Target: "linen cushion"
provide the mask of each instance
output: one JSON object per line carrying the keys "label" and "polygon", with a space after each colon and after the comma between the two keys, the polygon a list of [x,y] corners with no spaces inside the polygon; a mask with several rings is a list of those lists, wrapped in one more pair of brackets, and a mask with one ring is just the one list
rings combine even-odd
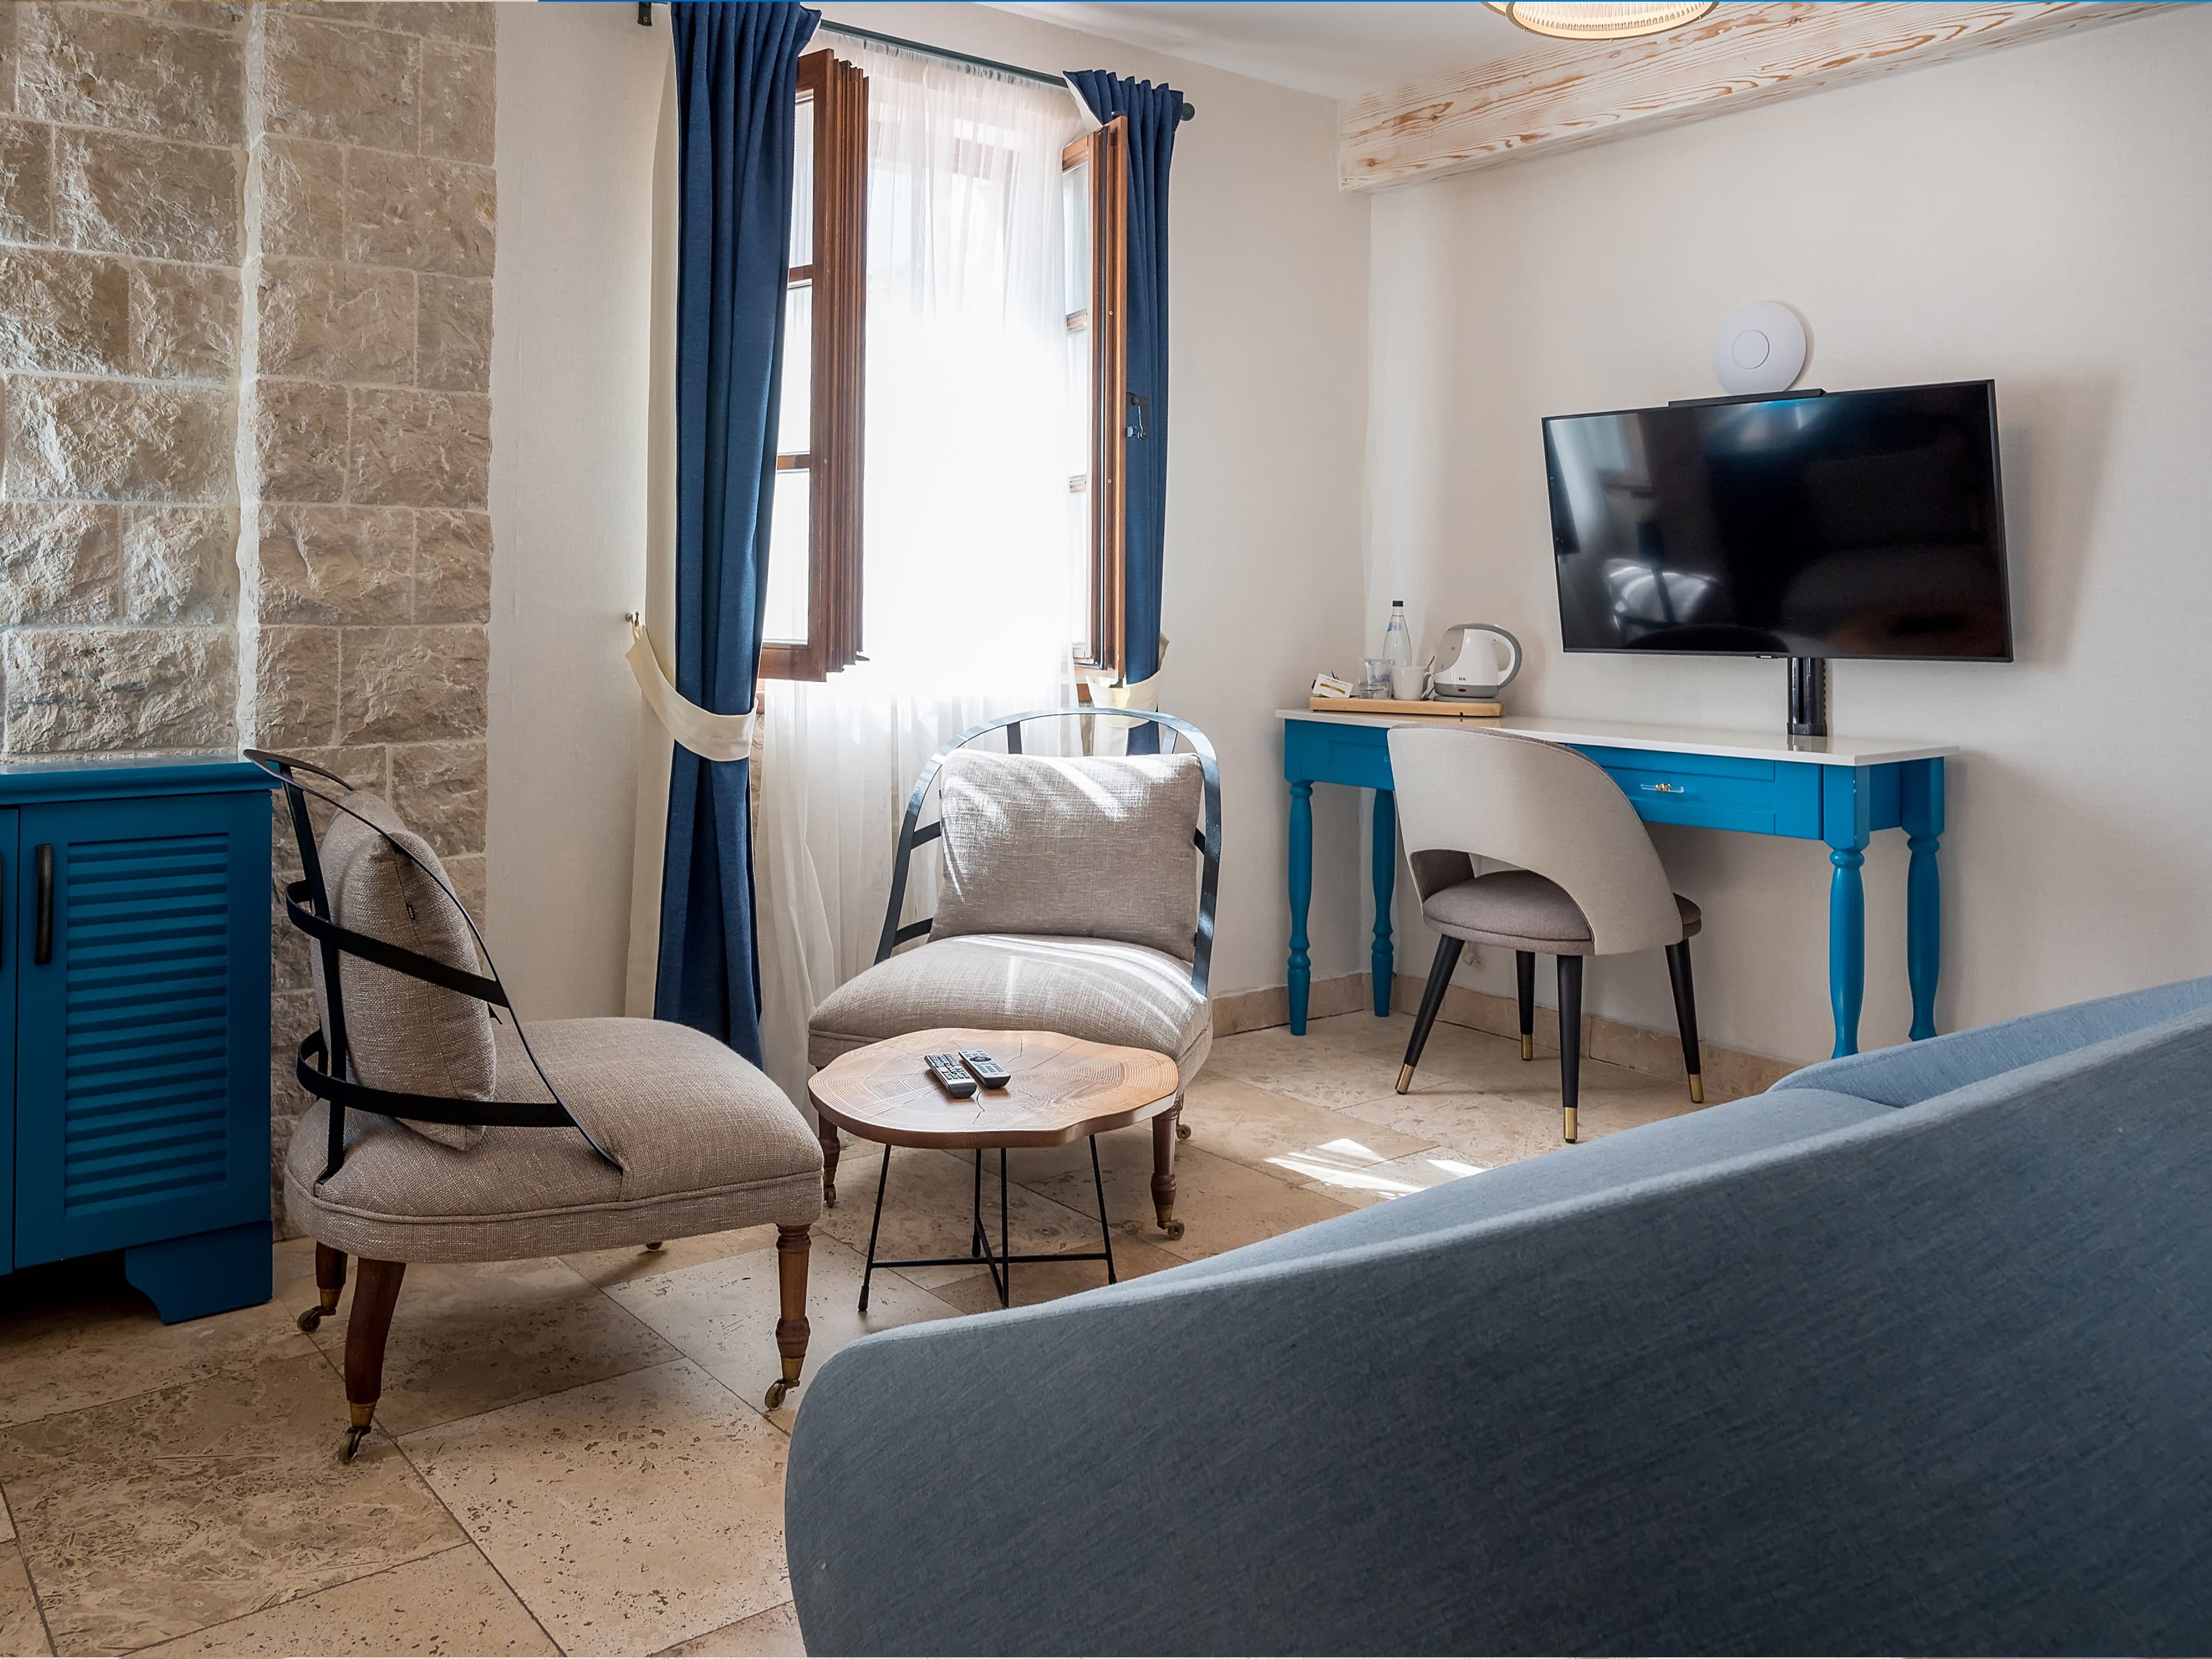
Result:
{"label": "linen cushion", "polygon": [[1113,941],[1066,937],[970,935],[921,945],[873,966],[836,990],[817,1007],[811,1023],[810,1060],[819,1067],[843,1053],[889,1037],[939,1026],[1048,1030],[1091,1041],[1148,1049],[1173,1058],[1184,1086],[1202,1066],[1212,1039],[1209,1005],[1192,987],[1188,964],[1163,951]]}
{"label": "linen cushion", "polygon": [[[285,1198],[291,1219],[319,1241],[368,1258],[415,1262],[501,1260],[684,1237],[763,1223],[810,1224],[821,1212],[821,1146],[804,1117],[762,1073],[715,1040],[681,1025],[645,1019],[599,1018],[532,1023],[528,1041],[573,1115],[617,1162],[610,1164],[576,1129],[490,1127],[468,1153],[432,1143],[373,1113],[346,1115],[347,1158],[331,1181],[319,1182],[327,1150],[327,1105],[318,1101],[301,1119],[287,1151]],[[501,1024],[497,1045],[501,1098],[548,1099],[510,1024]]]}
{"label": "linen cushion", "polygon": [[[1531,871],[1511,870],[1492,872],[1443,888],[1422,901],[1423,917],[1443,932],[1513,949],[1553,954],[1590,954],[1594,934],[1583,913],[1563,888]],[[1674,896],[1685,939],[1700,931],[1702,913],[1693,902],[1677,893]]]}
{"label": "linen cushion", "polygon": [[1191,961],[1195,944],[1197,850],[1193,841],[1202,804],[1203,769],[1195,755],[1106,758],[1054,758],[962,750],[947,758],[941,775],[939,811],[943,828],[943,874],[931,938],[988,933],[1115,939]]}
{"label": "linen cushion", "polygon": [[[338,812],[319,839],[319,852],[333,919],[343,927],[473,973],[483,969],[465,914],[439,884],[452,885],[434,851],[374,792],[356,789],[343,802],[356,817]],[[489,1009],[474,999],[350,956],[343,956],[340,972],[350,1066],[356,1082],[377,1089],[471,1099],[493,1098],[496,1067]],[[465,1151],[483,1138],[483,1127],[406,1121],[408,1127],[441,1144]],[[311,969],[326,1035],[331,1026],[320,949],[310,951]],[[420,866],[392,848],[394,840],[421,861]]]}

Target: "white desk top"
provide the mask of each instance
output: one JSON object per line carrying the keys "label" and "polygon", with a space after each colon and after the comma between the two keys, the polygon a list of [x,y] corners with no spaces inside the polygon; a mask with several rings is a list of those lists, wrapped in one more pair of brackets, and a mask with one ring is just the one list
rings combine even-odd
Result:
{"label": "white desk top", "polygon": [[1510,715],[1496,719],[1452,720],[1357,713],[1358,699],[1347,699],[1347,713],[1279,708],[1276,713],[1282,720],[1371,726],[1465,725],[1520,733],[1555,742],[1668,752],[1860,767],[1954,756],[1960,752],[1956,745],[1842,737],[1794,738],[1783,732],[1748,732],[1628,722]]}

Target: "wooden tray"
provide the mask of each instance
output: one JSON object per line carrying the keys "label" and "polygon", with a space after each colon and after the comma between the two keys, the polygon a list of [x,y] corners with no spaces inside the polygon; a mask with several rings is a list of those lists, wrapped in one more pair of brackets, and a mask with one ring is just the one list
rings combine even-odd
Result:
{"label": "wooden tray", "polygon": [[1329,698],[1310,696],[1310,708],[1313,712],[1376,714],[1463,720],[1501,717],[1504,712],[1501,702],[1449,701],[1438,699],[1418,701],[1370,698]]}

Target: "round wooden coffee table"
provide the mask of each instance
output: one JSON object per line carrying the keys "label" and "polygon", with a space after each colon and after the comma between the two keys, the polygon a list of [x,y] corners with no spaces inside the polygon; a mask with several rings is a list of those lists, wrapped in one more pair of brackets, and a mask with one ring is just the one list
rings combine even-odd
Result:
{"label": "round wooden coffee table", "polygon": [[[1116,1281],[1095,1135],[1149,1120],[1153,1125],[1154,1165],[1152,1188],[1158,1218],[1170,1237],[1181,1237],[1183,1225],[1174,1218],[1174,1154],[1180,1083],[1173,1060],[1157,1052],[1097,1043],[1056,1033],[939,1028],[890,1038],[842,1054],[811,1078],[808,1092],[818,1115],[823,1154],[824,1203],[835,1206],[840,1128],[884,1146],[860,1304],[865,1312],[873,1267],[985,1264],[1004,1305],[1011,1305],[1010,1268],[1014,1262],[1103,1260],[1109,1283]],[[975,1151],[975,1200],[969,1256],[878,1262],[875,1253],[892,1146]],[[1101,1251],[1013,1256],[1008,1248],[1006,1148],[1060,1146],[1089,1138],[1103,1246]],[[922,1060],[925,1054],[983,1049],[1012,1075],[1006,1086],[957,1098],[946,1095]],[[982,1152],[988,1147],[1000,1151],[1000,1232],[994,1250],[982,1218]]]}

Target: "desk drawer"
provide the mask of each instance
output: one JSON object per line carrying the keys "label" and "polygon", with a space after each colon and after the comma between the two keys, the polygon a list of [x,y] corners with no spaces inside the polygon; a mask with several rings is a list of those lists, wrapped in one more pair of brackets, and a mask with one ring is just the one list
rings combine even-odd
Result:
{"label": "desk drawer", "polygon": [[1382,790],[1393,788],[1386,729],[1379,726],[1360,726],[1319,721],[1286,721],[1285,730],[1285,775],[1289,780],[1329,783]]}
{"label": "desk drawer", "polygon": [[1604,768],[1647,821],[1817,840],[1820,835],[1820,766],[1736,757],[1671,754],[1651,750],[1584,747],[1580,750]]}

